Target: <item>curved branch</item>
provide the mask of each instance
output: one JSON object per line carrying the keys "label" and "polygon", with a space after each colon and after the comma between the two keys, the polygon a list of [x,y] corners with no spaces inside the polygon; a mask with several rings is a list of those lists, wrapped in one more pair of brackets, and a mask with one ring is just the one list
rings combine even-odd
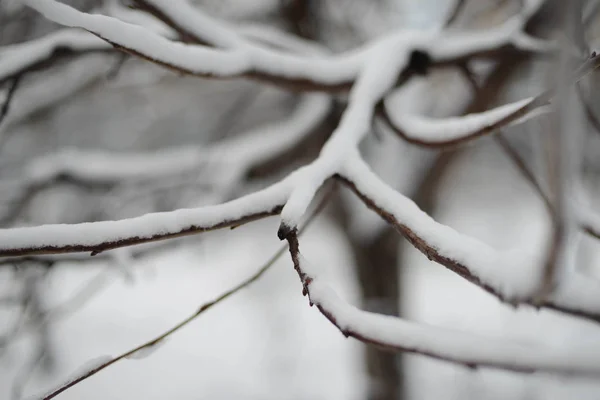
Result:
{"label": "curved branch", "polygon": [[[357,50],[335,56],[325,57],[302,57],[280,53],[242,41],[233,48],[221,50],[172,42],[141,27],[129,24],[107,16],[86,14],[53,0],[26,0],[26,4],[34,8],[50,19],[64,25],[83,28],[102,38],[117,48],[181,73],[210,78],[246,77],[298,90],[319,90],[334,91],[347,90],[360,72],[374,49],[384,42],[388,45],[390,51],[403,56],[405,64],[401,69],[413,73],[422,71],[409,64],[411,54],[418,52],[424,53],[432,65],[443,65],[475,57],[483,57],[507,48],[514,48],[524,51],[546,52],[551,49],[547,44],[525,39],[523,29],[531,13],[531,9],[515,17],[499,27],[480,32],[475,35],[400,31]],[[228,38],[224,44],[232,45]]]}
{"label": "curved branch", "polygon": [[566,276],[554,294],[540,304],[534,299],[543,269],[541,259],[529,249],[524,248],[501,252],[473,238],[459,233],[448,227],[438,223],[418,208],[416,204],[392,189],[384,183],[357,157],[346,164],[346,168],[339,178],[347,186],[371,209],[377,213],[397,230],[416,248],[432,260],[440,264],[509,304],[525,304],[557,310],[569,314],[600,322],[600,285],[575,274]]}
{"label": "curved branch", "polygon": [[44,68],[58,60],[75,54],[79,54],[95,52],[107,52],[114,51],[110,45],[96,37],[74,29],[63,29],[47,35],[41,38],[27,42],[0,48],[0,84],[12,79],[25,73],[36,71]]}
{"label": "curved branch", "polygon": [[171,1],[157,0],[133,0],[138,8],[147,12],[177,31],[183,40],[212,47],[229,48],[234,48],[244,44],[248,44],[248,42],[236,33],[234,28],[226,23],[210,17],[202,12],[199,8],[194,6],[188,0],[181,0],[176,3]]}
{"label": "curved branch", "polygon": [[[555,96],[555,89],[544,92],[537,96],[507,104],[478,113],[468,114],[463,116],[437,119],[406,113],[394,113],[387,100],[378,105],[377,114],[393,132],[409,143],[432,148],[446,148],[465,144],[486,135],[492,134],[502,128],[513,125],[520,124],[552,110],[548,107],[551,99]],[[571,78],[575,85],[585,76],[600,67],[600,55],[592,54],[573,74]]]}
{"label": "curved branch", "polygon": [[358,309],[342,300],[328,284],[318,277],[319,269],[312,267],[300,253],[297,235],[295,231],[286,236],[292,260],[303,286],[303,294],[308,296],[311,305],[315,305],[321,313],[347,337],[352,337],[362,342],[374,345],[390,351],[405,351],[459,364],[472,368],[480,366],[522,372],[548,372],[564,374],[585,374],[595,376],[600,375],[600,365],[597,361],[600,354],[592,353],[588,347],[559,349],[523,342],[505,340],[467,333],[457,330],[411,322],[395,317],[376,314]]}
{"label": "curved branch", "polygon": [[378,114],[386,124],[395,133],[407,142],[429,148],[447,148],[462,145],[483,136],[494,133],[501,128],[522,123],[540,114],[550,111],[547,107],[548,103],[548,95],[537,98],[531,98],[511,103],[479,113],[468,114],[463,116],[440,119],[434,119],[416,115],[391,113],[386,104],[379,107]]}

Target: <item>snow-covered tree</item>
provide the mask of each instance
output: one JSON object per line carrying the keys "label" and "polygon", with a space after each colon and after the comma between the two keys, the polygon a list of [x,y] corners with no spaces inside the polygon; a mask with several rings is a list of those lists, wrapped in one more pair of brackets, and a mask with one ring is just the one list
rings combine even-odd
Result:
{"label": "snow-covered tree", "polygon": [[[48,272],[66,264],[83,266],[102,260],[129,276],[129,263],[195,244],[204,232],[237,227],[276,215],[280,222],[275,234],[286,245],[247,279],[200,308],[177,326],[122,355],[95,360],[69,381],[56,386],[40,398],[51,399],[119,361],[149,351],[212,307],[259,279],[284,254],[297,273],[301,289],[310,304],[344,335],[369,345],[366,365],[375,384],[371,398],[396,398],[401,395],[400,366],[394,353],[412,353],[465,366],[597,378],[600,373],[600,348],[586,345],[552,346],[411,321],[400,314],[399,238],[403,237],[424,256],[508,305],[550,310],[596,324],[600,319],[600,285],[581,264],[584,236],[600,238],[600,219],[593,207],[598,128],[593,75],[600,59],[590,48],[596,27],[597,1],[440,2],[312,0],[232,2],[201,2],[164,0],[98,1],[17,0],[0,2],[0,95],[0,177],[3,187],[0,238],[0,258],[7,272],[2,301],[22,316],[5,331],[6,344],[31,329],[39,334],[39,352],[15,384],[14,397],[20,397],[24,378],[40,362],[52,363],[46,332],[60,309],[47,311],[40,286]],[[544,234],[502,250],[433,219],[440,177],[466,145],[486,143],[491,139],[535,192],[545,217]],[[340,297],[322,269],[323,257],[303,250],[302,230],[314,219],[330,218],[346,236],[356,263],[362,306],[353,305]],[[85,301],[76,295],[73,305]]]}

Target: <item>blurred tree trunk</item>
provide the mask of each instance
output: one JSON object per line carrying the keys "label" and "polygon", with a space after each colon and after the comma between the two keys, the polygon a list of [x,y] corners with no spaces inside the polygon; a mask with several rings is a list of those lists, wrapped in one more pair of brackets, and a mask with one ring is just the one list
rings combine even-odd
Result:
{"label": "blurred tree trunk", "polygon": [[[389,315],[399,316],[401,312],[402,298],[401,288],[402,284],[402,252],[407,248],[403,242],[399,233],[388,225],[374,236],[365,241],[349,234],[351,230],[347,229],[349,214],[342,206],[336,208],[343,210],[338,219],[351,244],[357,267],[357,276],[361,292],[363,307],[367,310]],[[401,355],[397,353],[390,353],[369,345],[366,349],[366,361],[367,371],[372,384],[368,396],[368,400],[395,400],[403,398],[403,376]],[[444,172],[451,161],[455,158],[456,152],[441,152],[435,161],[424,175],[415,192],[407,194],[426,212],[431,213],[435,205],[435,195]]]}
{"label": "blurred tree trunk", "polygon": [[[400,300],[398,262],[399,236],[392,228],[386,227],[376,235],[367,241],[348,235],[357,265],[357,275],[361,291],[363,307],[368,310],[390,315],[399,315]],[[395,400],[401,398],[403,380],[399,355],[383,351],[369,345],[366,349],[366,364],[369,377],[371,383],[368,396],[369,400]]]}

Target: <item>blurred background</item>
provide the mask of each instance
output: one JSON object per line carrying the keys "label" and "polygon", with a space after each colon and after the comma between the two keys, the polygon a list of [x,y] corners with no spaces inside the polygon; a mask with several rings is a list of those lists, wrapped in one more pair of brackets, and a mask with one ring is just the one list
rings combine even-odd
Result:
{"label": "blurred background", "polygon": [[[314,158],[338,119],[345,101],[338,99],[318,127],[283,155],[267,158],[240,176],[227,175],[232,165],[208,163],[172,175],[85,182],[63,173],[41,183],[30,178],[44,169],[46,156],[82,150],[105,154],[157,154],[183,148],[206,148],[267,125],[285,123],[303,100],[303,96],[247,80],[208,80],[182,76],[140,60],[109,51],[68,55],[14,80],[3,81],[0,100],[15,86],[14,97],[0,125],[0,219],[1,227],[105,220],[222,202],[264,186]],[[418,356],[386,353],[346,338],[317,311],[309,306],[288,256],[284,256],[258,281],[211,310],[146,356],[118,363],[60,395],[60,399],[507,399],[600,398],[600,382],[581,378],[470,369]],[[158,335],[258,269],[281,245],[276,236],[278,219],[274,217],[237,228],[198,235],[122,259],[118,255],[95,259],[24,259],[0,265],[0,399],[26,398],[52,388],[98,357],[119,354]],[[599,347],[597,325],[548,311],[524,307],[513,309],[422,255],[347,192],[340,190],[327,208],[305,232],[302,251],[320,263],[325,277],[347,301],[370,310],[432,324],[560,347],[582,342]],[[485,137],[466,147],[442,151],[421,148],[405,143],[378,124],[362,146],[364,157],[384,179],[441,222],[498,248],[509,248],[524,242],[538,243],[549,223],[542,201],[497,141]],[[351,49],[396,29],[442,29],[457,4],[452,0],[209,0],[194,2],[208,14],[244,26],[267,25],[316,42],[336,52]],[[549,83],[549,62],[514,53],[496,61],[473,66],[482,89],[477,92],[456,68],[441,69],[411,80],[398,92],[398,101],[406,107],[435,116],[460,115],[540,93]],[[0,46],[10,46],[41,38],[60,28],[13,0],[0,0]],[[447,30],[482,29],[499,24],[520,10],[520,0],[467,0]],[[503,131],[504,138],[536,169],[536,149],[545,124],[536,120]],[[590,123],[586,140],[586,187],[592,198],[598,198],[597,159],[600,136]],[[591,239],[581,238],[576,264],[592,279],[598,279],[598,248]],[[555,30],[553,9],[558,1],[550,1],[527,29],[543,37],[570,35]],[[579,49],[594,49],[598,1],[583,1],[584,40]],[[120,2],[96,0],[68,0],[77,9],[102,11]],[[593,78],[586,80],[592,113],[595,109]]]}

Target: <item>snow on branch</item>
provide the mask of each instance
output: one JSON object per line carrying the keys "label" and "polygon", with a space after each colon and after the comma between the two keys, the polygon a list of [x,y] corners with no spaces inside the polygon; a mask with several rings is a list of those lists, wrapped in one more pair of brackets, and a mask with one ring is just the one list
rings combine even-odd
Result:
{"label": "snow on branch", "polygon": [[176,2],[169,0],[133,0],[138,8],[151,14],[178,32],[181,38],[200,44],[223,48],[233,48],[250,44],[236,33],[234,28],[226,23],[210,17],[204,13],[197,7],[186,0],[180,0]]}
{"label": "snow on branch", "polygon": [[86,188],[122,186],[126,188],[138,182],[154,183],[154,187],[165,182],[173,184],[174,178],[194,172],[194,183],[208,186],[217,197],[214,201],[223,202],[243,186],[245,178],[252,169],[284,153],[295,146],[321,126],[330,111],[332,103],[328,95],[316,93],[302,94],[292,114],[286,119],[264,125],[211,145],[168,149],[150,153],[113,153],[75,149],[66,149],[31,160],[18,170],[18,179],[12,178],[0,179],[0,185],[9,191],[19,193],[19,197],[0,220],[5,227],[19,218],[38,192],[54,185],[66,182]]}
{"label": "snow on branch", "polygon": [[476,239],[462,234],[444,225],[440,224],[418,208],[414,202],[392,189],[373,173],[363,161],[357,157],[348,161],[345,169],[340,175],[342,181],[370,208],[376,212],[396,229],[405,236],[408,241],[430,259],[442,265],[504,301],[515,305],[521,303],[544,307],[583,317],[600,322],[600,283],[588,280],[576,275],[567,275],[559,285],[559,290],[540,304],[534,301],[544,269],[543,256],[538,249],[527,247],[499,251]]}
{"label": "snow on branch", "polygon": [[[234,31],[219,35],[225,26],[208,21],[201,28],[195,25],[203,15],[184,8],[177,10],[169,1],[143,0],[161,13],[163,22],[214,47],[175,42],[141,27],[106,16],[85,14],[53,0],[24,0],[29,5],[59,24],[86,29],[120,49],[183,73],[218,78],[245,77],[304,90],[337,90],[350,88],[347,107],[339,123],[316,160],[266,189],[220,205],[147,215],[130,219],[71,225],[56,225],[0,230],[0,256],[12,256],[90,251],[96,253],[111,249],[191,234],[240,224],[281,212],[279,238],[288,240],[292,258],[306,292],[326,317],[348,336],[396,350],[410,351],[471,366],[480,365],[523,371],[599,374],[598,355],[579,349],[563,351],[476,336],[402,321],[359,311],[341,301],[300,256],[297,238],[298,227],[320,187],[332,177],[337,176],[353,190],[364,203],[378,213],[427,256],[510,304],[533,304],[600,321],[600,285],[572,273],[562,278],[557,288],[540,303],[532,301],[543,273],[542,254],[534,247],[500,251],[434,221],[411,201],[382,182],[359,156],[358,145],[371,130],[378,107],[395,87],[413,73],[425,73],[430,66],[462,62],[474,57],[485,57],[507,48],[539,52],[553,51],[553,45],[529,37],[524,31],[527,22],[538,10],[543,1],[526,1],[522,12],[498,27],[475,33],[399,31],[371,42],[361,48],[336,56],[287,54],[241,39]],[[548,99],[547,93],[540,98],[527,100],[460,120],[434,122],[412,117],[401,117],[399,123],[418,136],[433,135],[438,140],[456,140],[479,136],[478,130],[514,122]],[[588,72],[597,66],[598,60],[593,56],[577,73]],[[251,143],[254,148],[262,150],[264,139]],[[452,128],[442,136],[439,131],[446,127]]]}
{"label": "snow on branch", "polygon": [[[78,29],[66,28],[50,33],[39,38],[20,43],[0,47],[0,84],[17,76],[42,69],[50,65],[57,60],[72,55],[81,55],[81,54],[114,52],[113,48],[109,43]],[[176,38],[176,33],[158,21],[154,21],[146,14],[129,10],[124,7],[111,4],[106,11],[112,16],[134,24],[139,25],[160,35],[171,38]]]}
{"label": "snow on branch", "polygon": [[0,47],[0,84],[26,72],[33,71],[42,67],[53,58],[69,52],[75,52],[79,53],[86,52],[108,51],[112,50],[110,45],[96,37],[90,35],[75,29],[63,29],[34,40],[14,45]]}
{"label": "snow on branch", "polygon": [[347,337],[352,337],[360,341],[390,350],[414,353],[464,365],[472,368],[480,366],[523,372],[545,372],[565,374],[581,374],[595,376],[600,374],[599,354],[585,347],[556,348],[523,341],[506,340],[468,333],[457,330],[417,323],[394,317],[363,311],[345,302],[337,294],[319,275],[319,269],[311,265],[300,252],[297,235],[294,231],[287,238],[292,259],[303,285],[303,293],[309,297],[310,302]]}
{"label": "snow on branch", "polygon": [[[440,148],[446,148],[463,144],[489,134],[494,134],[500,129],[508,126],[520,124],[538,116],[553,111],[550,101],[555,95],[555,90],[549,90],[537,96],[510,103],[478,113],[474,113],[462,116],[437,119],[395,110],[388,97],[378,108],[378,114],[394,132],[407,142],[425,147]],[[600,66],[600,56],[594,53],[589,58],[570,78],[575,83]]]}
{"label": "snow on branch", "polygon": [[485,135],[495,133],[501,128],[522,123],[542,113],[551,111],[546,101],[533,98],[529,98],[504,105],[478,113],[469,114],[464,116],[435,119],[414,114],[398,112],[392,112],[389,107],[388,102],[384,102],[384,106],[379,114],[390,128],[403,139],[410,143],[426,147],[437,148],[441,147],[445,148],[466,143]]}
{"label": "snow on branch", "polygon": [[118,48],[179,72],[203,77],[226,78],[245,76],[270,81],[278,79],[291,82],[292,86],[308,84],[309,79],[324,87],[339,89],[348,87],[358,73],[361,58],[356,54],[352,54],[322,59],[311,57],[301,57],[260,48],[247,46],[218,50],[198,45],[191,45],[171,41],[144,28],[102,15],[92,15],[78,11],[64,4],[51,0],[31,0],[26,3],[50,19],[63,25],[83,28],[95,34]]}
{"label": "snow on branch", "polygon": [[[72,378],[62,383],[42,396],[39,396],[44,400],[49,400],[99,372],[124,359],[137,359],[142,358],[153,352],[167,339],[197,319],[203,314],[210,309],[249,286],[261,278],[286,252],[286,246],[283,246],[276,252],[259,268],[251,275],[230,289],[224,292],[213,300],[205,303],[199,306],[196,311],[183,320],[153,339],[135,347],[115,357],[103,357],[103,361],[99,363],[94,363],[93,368],[84,368]],[[325,195],[320,204],[308,218],[302,228],[299,230],[298,235],[302,235],[304,231],[324,209],[335,187]]]}
{"label": "snow on branch", "polygon": [[170,212],[152,213],[138,217],[113,221],[104,221],[91,223],[44,225],[36,227],[13,228],[0,230],[0,256],[13,256],[78,252],[91,252],[95,254],[112,249],[184,236],[243,224],[279,213],[286,201],[294,176],[293,175],[265,189],[226,203],[194,209],[182,209]]}
{"label": "snow on branch", "polygon": [[[547,52],[554,47],[545,42],[537,42],[526,35],[523,30],[535,7],[531,7],[498,27],[475,33],[442,33],[434,31],[399,31],[368,44],[361,48],[339,55],[324,57],[304,57],[277,52],[248,42],[231,33],[214,43],[230,46],[225,49],[213,49],[198,45],[190,45],[171,41],[146,29],[107,16],[86,14],[53,0],[25,0],[27,4],[55,22],[68,26],[84,28],[118,48],[182,73],[205,77],[224,78],[243,76],[296,89],[307,90],[336,90],[347,89],[366,65],[373,51],[382,43],[386,43],[390,52],[401,53],[404,63],[399,70],[411,72],[411,67],[420,72],[431,65],[446,64],[481,56],[487,56],[508,47],[524,51]],[[146,3],[155,8],[161,6],[161,12],[169,17],[172,22],[190,28],[201,14],[188,14],[174,8],[170,3],[154,0]],[[201,29],[201,40],[216,40],[215,32],[207,32],[211,27],[220,32],[223,26],[212,22],[206,27],[193,30]],[[412,53],[423,54],[427,65],[411,66]]]}
{"label": "snow on branch", "polygon": [[247,171],[254,165],[270,157],[274,157],[292,147],[319,125],[325,118],[330,109],[331,101],[327,95],[319,94],[306,94],[301,98],[300,102],[289,118],[263,126],[207,146],[197,146],[168,149],[150,153],[111,153],[100,151],[92,151],[67,148],[53,154],[48,154],[33,160],[26,165],[20,175],[20,180],[33,184],[43,183],[59,176],[69,176],[76,180],[92,184],[97,183],[114,182],[137,179],[155,179],[166,176],[171,176],[199,169],[208,164],[222,163],[229,169],[240,170],[240,173]]}

